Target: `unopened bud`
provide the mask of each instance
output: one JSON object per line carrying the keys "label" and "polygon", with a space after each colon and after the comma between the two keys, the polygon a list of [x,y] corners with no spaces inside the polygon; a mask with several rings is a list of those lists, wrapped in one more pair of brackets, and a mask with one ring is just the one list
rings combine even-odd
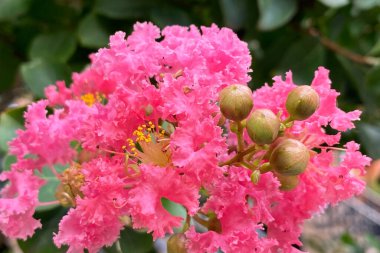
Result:
{"label": "unopened bud", "polygon": [[266,109],[258,109],[253,112],[250,116],[247,121],[247,131],[252,141],[260,145],[265,144],[269,144],[273,142],[277,137],[279,132],[280,126],[280,121],[276,115],[270,110]]}
{"label": "unopened bud", "polygon": [[286,108],[288,112],[293,120],[304,120],[308,118],[318,109],[320,101],[318,93],[311,87],[307,85],[302,85],[292,90],[289,94],[286,101]]}
{"label": "unopened bud", "polygon": [[259,182],[260,176],[260,171],[258,170],[254,170],[256,171],[253,171],[250,177],[251,181],[253,184],[257,184]]}
{"label": "unopened bud", "polygon": [[236,121],[240,121],[246,118],[249,114],[253,106],[252,92],[248,86],[244,85],[235,84],[229,86],[225,88],[220,92],[219,103],[222,114],[228,119]]}
{"label": "unopened bud", "polygon": [[293,139],[286,139],[279,143],[278,145],[273,151],[270,157],[270,163],[274,170],[278,173],[282,175],[298,175],[302,173],[306,168],[308,164],[310,156],[308,148],[305,145],[298,141]]}
{"label": "unopened bud", "polygon": [[187,253],[186,244],[186,238],[184,234],[182,233],[177,233],[179,234],[175,234],[170,237],[167,242],[167,252],[170,253]]}
{"label": "unopened bud", "polygon": [[287,191],[294,189],[299,183],[299,178],[297,175],[293,176],[289,176],[279,175],[278,173],[277,177],[280,182],[281,186],[280,185],[280,190]]}

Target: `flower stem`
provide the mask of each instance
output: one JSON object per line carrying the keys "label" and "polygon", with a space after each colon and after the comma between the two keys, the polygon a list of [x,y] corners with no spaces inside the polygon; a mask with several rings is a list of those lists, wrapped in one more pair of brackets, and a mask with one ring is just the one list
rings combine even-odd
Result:
{"label": "flower stem", "polygon": [[232,158],[224,162],[220,163],[219,162],[219,166],[231,165],[232,164],[241,161],[244,156],[252,152],[256,151],[257,148],[256,145],[252,145],[243,151],[239,153],[238,153]]}
{"label": "flower stem", "polygon": [[201,218],[200,218],[197,214],[193,216],[193,218],[196,222],[205,227],[208,228],[209,224],[209,223]]}
{"label": "flower stem", "polygon": [[237,124],[238,128],[237,135],[238,144],[237,148],[238,152],[239,153],[243,151],[245,147],[244,142],[243,136],[244,128],[240,120],[239,122],[238,120]]}

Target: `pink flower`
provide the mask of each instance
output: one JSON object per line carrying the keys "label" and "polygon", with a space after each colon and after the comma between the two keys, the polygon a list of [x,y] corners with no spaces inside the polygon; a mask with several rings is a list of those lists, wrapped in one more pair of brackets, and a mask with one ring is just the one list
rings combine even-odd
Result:
{"label": "pink flower", "polygon": [[128,204],[132,218],[134,228],[148,228],[148,232],[152,232],[155,239],[163,236],[167,233],[173,233],[173,228],[181,225],[182,218],[171,215],[163,206],[161,202],[162,198],[168,199],[185,207],[190,215],[196,214],[199,205],[198,200],[199,196],[198,193],[199,189],[188,176],[182,175],[173,168],[164,168],[145,165],[140,166],[141,176],[139,181],[134,188],[130,190],[129,195]]}
{"label": "pink flower", "polygon": [[44,181],[37,177],[32,175],[31,171],[26,171],[22,172],[16,171],[11,171],[7,172],[3,172],[0,176],[0,181],[9,180],[9,184],[2,189],[0,193],[0,230],[4,232],[8,237],[14,238],[27,239],[28,236],[32,236],[35,230],[36,229],[41,227],[40,221],[33,218],[35,208],[38,203],[38,196],[39,188],[43,185]]}

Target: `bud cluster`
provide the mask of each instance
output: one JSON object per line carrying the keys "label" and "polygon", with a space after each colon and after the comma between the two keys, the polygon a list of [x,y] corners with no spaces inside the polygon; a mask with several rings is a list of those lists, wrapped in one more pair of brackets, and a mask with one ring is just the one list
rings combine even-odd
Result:
{"label": "bud cluster", "polygon": [[222,116],[230,120],[230,131],[238,135],[236,136],[242,138],[244,129],[240,129],[239,125],[246,129],[247,134],[257,149],[261,149],[265,150],[264,158],[268,159],[259,167],[256,159],[255,164],[246,159],[242,161],[244,165],[253,170],[251,177],[252,183],[258,183],[260,174],[271,171],[276,175],[281,184],[280,190],[290,190],[295,188],[298,184],[298,176],[304,172],[308,165],[310,157],[310,151],[302,142],[294,138],[288,137],[284,137],[287,126],[288,128],[294,120],[305,120],[312,116],[319,106],[319,95],[312,87],[305,85],[299,86],[290,91],[286,100],[286,107],[289,117],[282,122],[280,116],[275,114],[272,110],[264,108],[256,109],[252,111],[253,105],[252,93],[247,85],[234,84],[223,89],[220,93],[219,103]]}

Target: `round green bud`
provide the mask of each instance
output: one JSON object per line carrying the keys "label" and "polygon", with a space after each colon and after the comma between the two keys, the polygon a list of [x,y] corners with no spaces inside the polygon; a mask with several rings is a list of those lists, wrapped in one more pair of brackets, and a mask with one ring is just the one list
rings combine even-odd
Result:
{"label": "round green bud", "polygon": [[236,84],[225,87],[220,93],[219,100],[220,109],[223,115],[228,119],[236,121],[240,121],[246,118],[249,114],[253,106],[252,92],[248,86],[239,84]]}
{"label": "round green bud", "polygon": [[318,109],[320,101],[318,93],[311,87],[307,85],[302,85],[292,90],[289,94],[286,101],[286,108],[288,112],[293,120],[304,120],[308,118]]}
{"label": "round green bud", "polygon": [[305,171],[309,161],[310,156],[308,148],[305,145],[298,141],[293,139],[286,139],[279,143],[273,151],[270,157],[270,163],[273,168],[278,174],[291,176],[294,175],[298,175]]}
{"label": "round green bud", "polygon": [[260,145],[272,143],[277,137],[279,132],[280,126],[280,121],[276,115],[270,110],[266,109],[259,109],[254,111],[249,117],[247,121],[247,126],[246,126],[248,134],[252,141]]}
{"label": "round green bud", "polygon": [[296,188],[299,183],[299,178],[296,174],[296,176],[289,176],[279,175],[278,173],[277,177],[280,182],[281,186],[280,185],[280,190],[287,191],[291,190],[295,188]]}
{"label": "round green bud", "polygon": [[187,253],[187,250],[185,246],[186,244],[186,238],[184,234],[182,233],[177,233],[179,234],[175,234],[170,237],[167,242],[167,252],[170,253]]}

